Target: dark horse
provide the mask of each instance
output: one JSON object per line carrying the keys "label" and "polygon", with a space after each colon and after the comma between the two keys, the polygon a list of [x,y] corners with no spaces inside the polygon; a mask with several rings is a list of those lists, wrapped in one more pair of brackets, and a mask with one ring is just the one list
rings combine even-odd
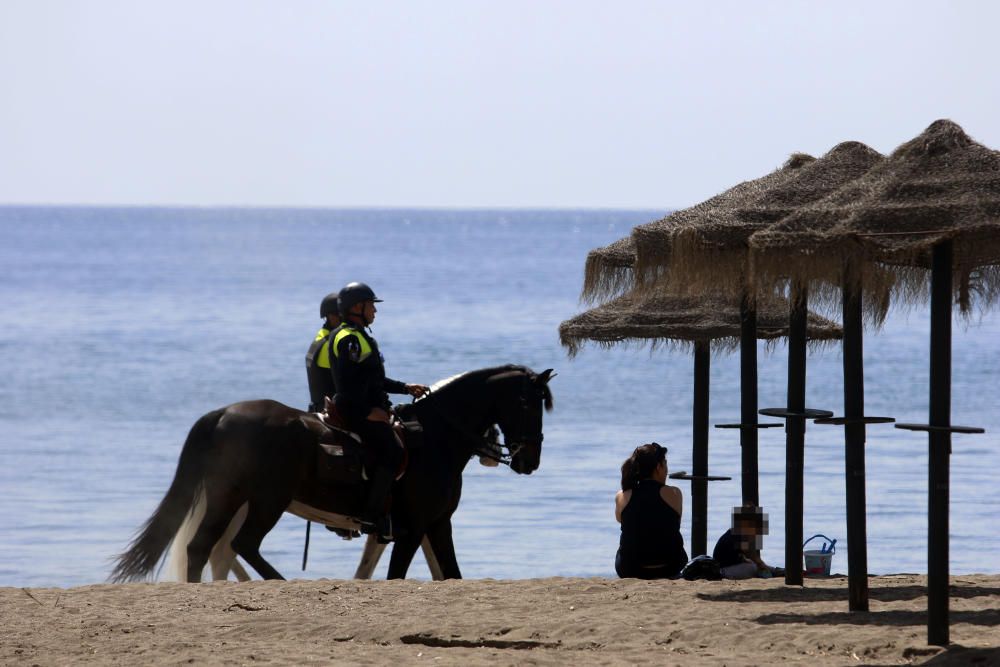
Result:
{"label": "dark horse", "polygon": [[[203,504],[203,515],[186,545],[187,581],[198,581],[214,547],[230,548],[266,579],[283,578],[260,554],[260,543],[285,511],[330,524],[357,514],[364,489],[353,484],[316,485],[316,461],[332,433],[316,416],[268,399],[237,403],[206,414],[194,424],[183,447],[173,482],[157,508],[118,560],[110,578],[115,582],[148,578],[185,521],[198,516],[195,507]],[[542,442],[542,408],[552,409],[552,396],[548,386],[552,369],[537,374],[525,367],[509,365],[469,372],[438,383],[428,396],[396,409],[403,421],[418,421],[423,429],[423,444],[409,451],[409,460],[404,476],[396,482],[392,495],[392,517],[397,532],[387,577],[404,578],[417,548],[426,540],[444,578],[461,578],[453,544],[451,518],[460,500],[463,470],[473,455],[489,454],[489,444],[483,436],[495,423],[504,434],[504,449],[495,453],[517,473],[530,474],[539,466]],[[245,510],[245,518],[230,543],[218,545],[236,516]]]}

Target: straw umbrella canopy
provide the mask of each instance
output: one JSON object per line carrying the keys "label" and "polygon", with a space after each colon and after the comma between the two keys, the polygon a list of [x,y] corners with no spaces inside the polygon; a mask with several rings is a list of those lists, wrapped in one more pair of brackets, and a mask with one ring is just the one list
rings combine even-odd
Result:
{"label": "straw umbrella canopy", "polygon": [[[669,262],[669,234],[664,235],[660,233],[697,220],[707,213],[717,209],[727,209],[766,189],[791,177],[795,172],[816,159],[803,153],[796,153],[791,155],[782,167],[762,177],[743,182],[705,201],[688,208],[676,211],[659,220],[635,227],[631,235],[604,247],[593,250],[587,255],[582,300],[589,302],[594,302],[620,294],[633,287],[635,277],[633,273],[636,265],[636,240],[657,233],[656,253],[663,265]],[[654,269],[651,273],[658,275],[663,272]]]}
{"label": "straw umbrella canopy", "polygon": [[[606,303],[583,312],[561,323],[559,329],[560,340],[572,358],[586,343],[594,343],[607,348],[623,345],[690,348],[700,343],[709,345],[718,351],[731,351],[737,348],[740,338],[739,300],[718,295],[703,296],[652,294],[634,290]],[[788,335],[788,301],[777,296],[758,300],[758,339],[775,340]],[[842,330],[835,322],[809,312],[808,335],[810,342],[819,343],[840,340]]]}
{"label": "straw umbrella canopy", "polygon": [[[658,266],[662,271],[664,255],[661,247],[666,243],[670,249],[668,271],[673,278],[672,283],[684,284],[694,292],[717,290],[732,294],[743,294],[754,282],[748,259],[749,239],[756,233],[766,229],[804,206],[819,201],[865,174],[885,159],[882,155],[860,142],[844,142],[834,147],[820,158],[806,164],[783,180],[769,184],[725,209],[714,210],[709,214],[670,228],[647,229],[636,235],[637,256],[636,271],[643,276],[655,274]],[[882,296],[886,291],[886,277],[873,275],[867,285]],[[884,298],[876,303],[883,306]]]}
{"label": "straw umbrella canopy", "polygon": [[[974,294],[986,305],[994,300],[1000,291],[1000,233],[1000,153],[974,141],[954,121],[937,120],[916,138],[897,148],[888,159],[855,182],[796,212],[754,239],[754,262],[757,271],[768,277],[793,272],[804,279],[840,283],[845,258],[860,257],[882,263],[896,275],[896,297],[911,302],[926,299],[926,271],[933,266],[933,249],[950,240],[952,247],[952,269],[961,307],[966,311]],[[847,277],[867,288],[868,273],[861,272]]]}
{"label": "straw umbrella canopy", "polygon": [[[728,351],[734,349],[742,337],[740,300],[713,296],[703,297],[655,295],[633,291],[560,324],[560,339],[572,358],[586,342],[594,342],[603,347],[624,344],[694,348],[694,409],[692,499],[692,555],[699,555],[707,552],[708,415],[710,352],[712,347]],[[762,339],[771,340],[787,335],[787,303],[776,298],[762,301],[757,335]],[[842,333],[836,323],[810,313],[808,331],[810,340],[820,344],[838,339]]]}
{"label": "straw umbrella canopy", "polygon": [[[950,424],[951,322],[952,292],[957,289],[963,310],[968,309],[973,291],[987,303],[996,298],[1000,260],[1000,153],[974,142],[956,123],[939,119],[918,136],[900,147],[863,177],[815,205],[804,208],[752,240],[754,261],[761,276],[796,275],[799,280],[841,281],[844,291],[845,328],[851,333],[847,318],[850,296],[860,294],[869,273],[858,269],[863,259],[880,261],[897,275],[903,300],[911,300],[924,293],[926,269],[931,268],[930,424],[896,424],[900,427],[929,432],[928,642],[934,644],[948,644],[948,486],[952,432],[983,432],[975,427],[961,427]],[[852,419],[863,427],[863,405],[855,405],[855,415],[844,416],[849,428]],[[854,354],[860,357],[860,344]]]}
{"label": "straw umbrella canopy", "polygon": [[583,289],[580,300],[593,303],[619,294],[632,287],[635,259],[635,243],[629,235],[604,247],[590,251],[586,259]]}

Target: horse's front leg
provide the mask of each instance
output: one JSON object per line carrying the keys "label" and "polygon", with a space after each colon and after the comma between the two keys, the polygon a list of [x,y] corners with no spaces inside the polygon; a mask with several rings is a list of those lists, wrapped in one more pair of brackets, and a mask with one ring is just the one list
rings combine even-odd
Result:
{"label": "horse's front leg", "polygon": [[433,580],[437,581],[444,579],[438,560],[428,537],[425,535],[421,543],[422,550],[424,555]]}
{"label": "horse's front leg", "polygon": [[384,550],[387,544],[379,543],[376,534],[370,534],[367,539],[360,563],[355,573],[354,578],[359,579],[370,579],[379,561]]}
{"label": "horse's front leg", "polygon": [[427,537],[437,559],[442,578],[447,579],[462,579],[453,542],[451,521],[450,516],[433,524],[427,531]]}
{"label": "horse's front leg", "polygon": [[391,556],[387,575],[387,579],[404,579],[414,556],[424,537],[423,533],[408,533],[404,536],[397,537],[393,544]]}

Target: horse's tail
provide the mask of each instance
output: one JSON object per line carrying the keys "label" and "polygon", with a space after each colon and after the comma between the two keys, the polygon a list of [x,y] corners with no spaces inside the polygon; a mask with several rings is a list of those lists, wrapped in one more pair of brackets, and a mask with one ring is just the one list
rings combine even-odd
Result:
{"label": "horse's tail", "polygon": [[110,577],[113,582],[136,581],[147,577],[155,569],[163,554],[202,491],[204,462],[212,441],[213,432],[225,409],[219,409],[203,416],[193,425],[183,446],[174,478],[166,494],[153,514],[143,525],[124,553],[119,556]]}

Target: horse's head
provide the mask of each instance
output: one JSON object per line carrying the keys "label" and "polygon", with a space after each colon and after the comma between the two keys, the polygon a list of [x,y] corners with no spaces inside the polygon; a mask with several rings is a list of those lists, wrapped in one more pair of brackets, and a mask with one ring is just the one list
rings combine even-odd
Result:
{"label": "horse's head", "polygon": [[530,474],[539,467],[543,436],[542,429],[543,406],[549,412],[553,406],[553,398],[547,382],[553,377],[552,368],[536,374],[526,369],[519,369],[499,373],[488,380],[488,384],[494,391],[495,421],[504,435],[505,446],[509,451],[511,469],[520,474]]}

